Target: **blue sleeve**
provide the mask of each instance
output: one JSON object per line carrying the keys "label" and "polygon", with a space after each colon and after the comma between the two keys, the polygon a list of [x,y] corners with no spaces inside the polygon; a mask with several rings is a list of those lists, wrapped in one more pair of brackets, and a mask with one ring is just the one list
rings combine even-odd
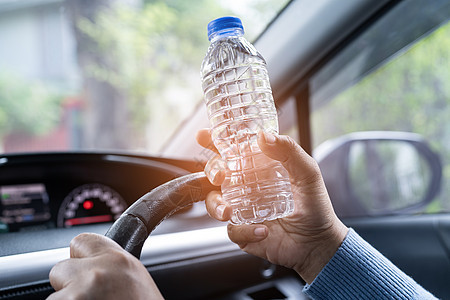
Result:
{"label": "blue sleeve", "polygon": [[373,247],[360,237],[354,230],[350,229],[344,241],[333,257],[311,284],[307,284],[302,291],[313,299],[437,299],[424,289],[410,277],[404,273]]}

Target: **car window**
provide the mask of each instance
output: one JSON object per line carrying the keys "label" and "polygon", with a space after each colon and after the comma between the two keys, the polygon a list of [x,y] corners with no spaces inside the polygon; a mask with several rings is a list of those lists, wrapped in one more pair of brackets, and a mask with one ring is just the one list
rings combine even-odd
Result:
{"label": "car window", "polygon": [[82,150],[106,150],[140,151],[146,154],[160,154],[160,150],[173,133],[202,101],[202,96],[199,69],[209,43],[207,38],[206,25],[215,18],[226,15],[234,15],[243,19],[247,39],[254,40],[286,4],[288,0],[246,0],[194,1],[174,0],[164,1],[154,0],[132,1],[75,1],[53,0],[23,1],[1,0],[0,5],[0,153]]}
{"label": "car window", "polygon": [[[324,64],[310,80],[311,100],[311,122],[313,145],[317,147],[324,142],[353,132],[380,131],[396,131],[417,133],[425,139],[439,156],[443,166],[441,190],[428,205],[422,208],[421,212],[436,213],[450,210],[450,203],[447,198],[450,191],[450,44],[450,3],[444,0],[428,1],[402,1],[386,14],[371,24],[369,28],[355,38],[338,54]],[[377,204],[369,199],[366,205],[378,210]],[[359,147],[354,147],[352,157],[358,152]],[[409,149],[402,149],[403,159]],[[359,177],[359,181],[366,181],[371,179]],[[394,202],[392,209],[402,204]],[[359,189],[358,194],[367,192]]]}

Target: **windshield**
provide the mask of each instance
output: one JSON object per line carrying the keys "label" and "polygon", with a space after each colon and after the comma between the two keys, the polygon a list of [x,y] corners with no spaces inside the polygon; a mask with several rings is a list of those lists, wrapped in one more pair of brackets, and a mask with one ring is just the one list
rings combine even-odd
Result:
{"label": "windshield", "polygon": [[110,1],[44,0],[28,1],[0,0],[0,153],[56,151],[100,150],[137,151],[152,155],[161,155],[161,149],[175,131],[202,100],[199,68],[208,46],[206,26],[211,19],[227,15],[233,15],[242,18],[248,40],[253,41],[286,4],[288,0],[254,0],[188,1],[128,0]]}

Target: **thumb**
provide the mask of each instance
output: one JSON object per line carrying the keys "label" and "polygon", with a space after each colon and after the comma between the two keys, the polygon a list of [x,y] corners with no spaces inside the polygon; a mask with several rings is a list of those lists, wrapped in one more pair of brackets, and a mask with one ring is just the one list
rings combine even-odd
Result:
{"label": "thumb", "polygon": [[320,175],[320,170],[315,160],[308,154],[304,151],[302,147],[295,142],[291,137],[283,135],[276,135],[261,131],[258,135],[258,144],[263,153],[274,160],[280,161],[291,177],[295,181],[302,181],[306,179],[313,179]]}

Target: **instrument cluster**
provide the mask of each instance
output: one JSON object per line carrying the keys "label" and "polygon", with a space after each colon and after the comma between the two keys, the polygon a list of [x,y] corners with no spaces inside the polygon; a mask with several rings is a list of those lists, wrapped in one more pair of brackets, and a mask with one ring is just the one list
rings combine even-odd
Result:
{"label": "instrument cluster", "polygon": [[88,184],[84,184],[75,188],[68,193],[59,206],[55,215],[52,214],[50,199],[47,190],[46,185],[42,183],[31,183],[27,184],[7,185],[0,186],[0,226],[3,231],[17,231],[31,226],[64,227],[69,227],[88,224],[102,223],[111,222],[115,220],[124,212],[128,205],[121,195],[112,188],[106,185],[97,183]]}
{"label": "instrument cluster", "polygon": [[120,154],[76,153],[15,155],[0,157],[0,233],[58,228],[65,228],[90,224],[113,222],[136,200],[154,188],[176,177],[189,173],[186,169],[194,164],[182,161],[170,160],[162,161],[158,158]]}

